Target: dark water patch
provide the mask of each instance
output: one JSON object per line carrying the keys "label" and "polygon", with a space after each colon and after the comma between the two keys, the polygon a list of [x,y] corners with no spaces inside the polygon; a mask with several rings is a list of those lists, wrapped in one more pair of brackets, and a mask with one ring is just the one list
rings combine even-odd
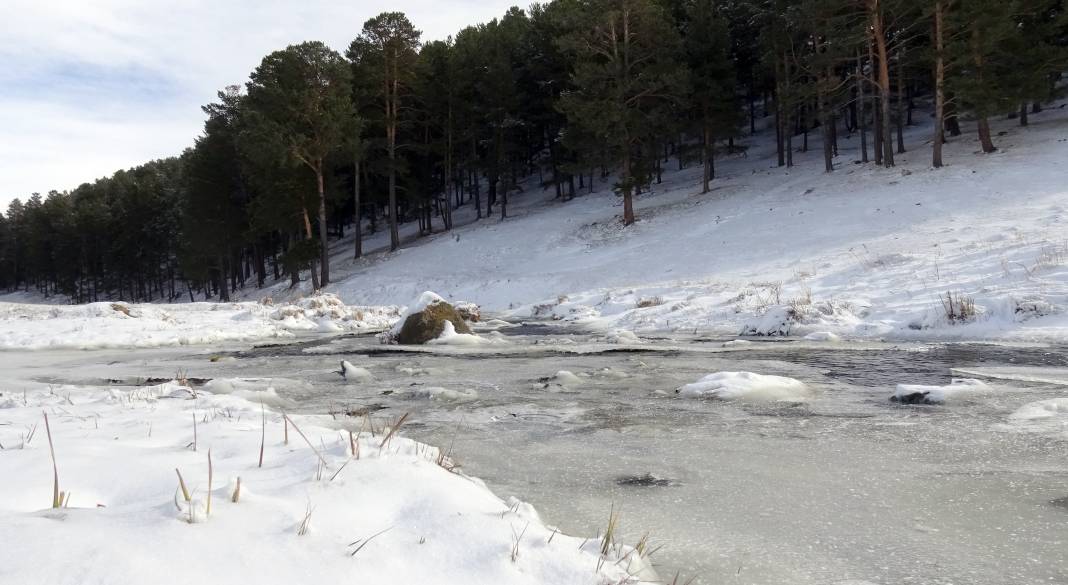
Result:
{"label": "dark water patch", "polygon": [[660,477],[647,472],[639,475],[629,475],[616,477],[615,484],[626,487],[668,487],[681,485],[681,483],[673,479]]}

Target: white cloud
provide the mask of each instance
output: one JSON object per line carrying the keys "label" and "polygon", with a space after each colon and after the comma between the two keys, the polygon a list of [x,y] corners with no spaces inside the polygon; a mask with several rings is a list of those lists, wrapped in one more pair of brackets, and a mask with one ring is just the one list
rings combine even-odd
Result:
{"label": "white cloud", "polygon": [[151,0],[5,0],[5,17],[0,26],[0,146],[0,211],[14,198],[52,189],[64,190],[151,159],[178,154],[200,133],[203,117],[199,107],[215,99],[215,92],[229,84],[243,83],[265,53],[305,40],[320,40],[343,52],[367,19],[383,11],[403,11],[424,34],[424,40],[446,38],[464,26],[501,16],[515,0],[412,0],[378,1],[356,0]]}

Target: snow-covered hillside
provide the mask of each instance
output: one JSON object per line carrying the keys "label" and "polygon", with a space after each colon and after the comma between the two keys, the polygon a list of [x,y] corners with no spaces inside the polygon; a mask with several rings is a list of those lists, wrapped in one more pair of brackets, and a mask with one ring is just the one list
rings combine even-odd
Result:
{"label": "snow-covered hillside", "polygon": [[[905,140],[911,151],[897,157],[898,166],[892,169],[856,164],[859,136],[842,137],[836,172],[823,174],[818,136],[811,137],[808,153],[795,153],[795,168],[776,168],[773,146],[764,134],[752,138],[748,156],[721,159],[711,193],[700,194],[700,168],[666,173],[663,183],[637,199],[638,224],[624,230],[619,223],[620,205],[607,182],[571,202],[553,201],[551,191],[514,195],[509,219],[473,222],[464,208],[453,232],[416,240],[392,255],[381,251],[353,263],[348,245],[338,248],[335,272],[342,280],[328,288],[352,304],[402,304],[427,289],[513,316],[566,318],[604,329],[681,330],[728,334],[788,332],[793,335],[828,331],[851,337],[1052,339],[1068,332],[1068,153],[1068,109],[1055,107],[1033,116],[1029,128],[1004,119],[996,125],[998,153],[981,155],[970,123],[946,147],[946,168],[930,168],[929,123],[908,129]],[[944,305],[947,292],[956,303],[974,301],[976,316],[949,323]],[[373,250],[386,234],[377,234],[369,244]]]}

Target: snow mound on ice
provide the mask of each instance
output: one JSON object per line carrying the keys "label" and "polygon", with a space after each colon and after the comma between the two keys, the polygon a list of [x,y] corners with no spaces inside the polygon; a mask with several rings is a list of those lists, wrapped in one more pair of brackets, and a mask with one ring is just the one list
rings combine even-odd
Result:
{"label": "snow mound on ice", "polygon": [[607,335],[606,339],[609,343],[620,344],[640,344],[644,342],[632,331],[628,330],[614,330]]}
{"label": "snow mound on ice", "polygon": [[981,381],[974,379],[967,378],[963,379],[953,379],[950,385],[921,385],[899,384],[889,400],[908,404],[941,404],[952,398],[965,394],[978,392],[988,389],[988,385]]}
{"label": "snow mound on ice", "polygon": [[355,366],[350,362],[346,360],[341,360],[341,371],[343,376],[346,380],[359,383],[371,381],[373,380],[373,376],[370,371],[362,367]]}
{"label": "snow mound on ice", "polygon": [[427,345],[475,346],[484,345],[488,345],[505,342],[499,338],[486,338],[473,334],[456,332],[453,322],[448,321],[444,321],[442,333],[435,339],[428,341]]}
{"label": "snow mound on ice", "polygon": [[751,372],[717,372],[703,377],[697,382],[680,387],[676,391],[681,397],[712,398],[724,400],[737,400],[759,402],[784,401],[805,401],[810,395],[809,389],[803,382],[789,377],[756,374]]}
{"label": "snow mound on ice", "polygon": [[1063,397],[1027,403],[1008,416],[1008,424],[1002,426],[1003,429],[1021,431],[1030,433],[1057,434],[1068,437],[1068,397]]}
{"label": "snow mound on ice", "polygon": [[203,390],[215,395],[227,395],[239,398],[255,403],[260,403],[268,406],[285,408],[292,405],[291,401],[279,395],[277,388],[299,388],[307,385],[297,380],[278,378],[223,378],[210,380],[203,386]]}
{"label": "snow mound on ice", "polygon": [[575,386],[582,385],[584,382],[582,378],[570,371],[564,370],[560,370],[554,375],[553,379],[558,383],[564,386]]}
{"label": "snow mound on ice", "polygon": [[803,339],[808,341],[831,342],[841,341],[839,336],[831,332],[822,331],[806,334]]}
{"label": "snow mound on ice", "polygon": [[477,399],[478,395],[477,391],[470,389],[457,390],[440,387],[414,387],[401,393],[400,396],[415,399],[425,399],[452,402],[463,402]]}

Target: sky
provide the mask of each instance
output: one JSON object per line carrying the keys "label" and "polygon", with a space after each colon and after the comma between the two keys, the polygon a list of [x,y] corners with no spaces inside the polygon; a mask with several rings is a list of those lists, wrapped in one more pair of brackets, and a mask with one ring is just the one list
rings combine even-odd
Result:
{"label": "sky", "polygon": [[34,192],[62,191],[150,160],[180,154],[201,131],[204,117],[199,107],[214,100],[216,92],[230,84],[243,84],[265,54],[303,40],[321,40],[342,54],[367,19],[383,11],[403,11],[423,33],[423,40],[443,39],[466,26],[501,16],[515,0],[3,0],[4,14],[0,19],[0,212],[16,197],[24,199]]}

